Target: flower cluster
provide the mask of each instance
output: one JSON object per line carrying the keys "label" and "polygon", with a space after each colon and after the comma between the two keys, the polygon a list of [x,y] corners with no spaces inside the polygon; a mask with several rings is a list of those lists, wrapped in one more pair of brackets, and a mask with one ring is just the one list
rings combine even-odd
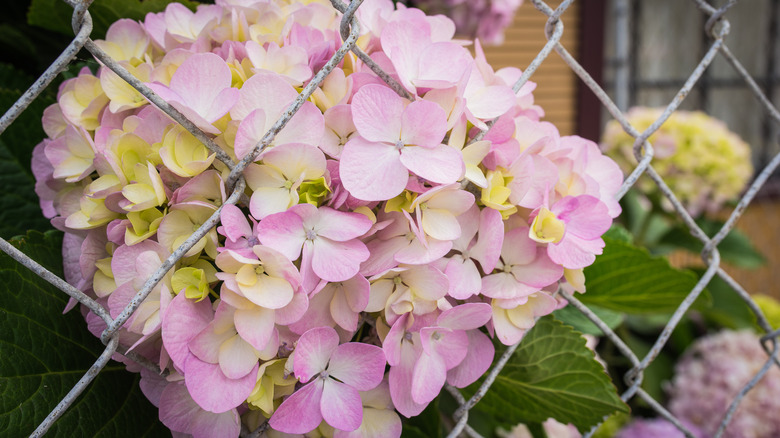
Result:
{"label": "flower cluster", "polygon": [[505,29],[510,26],[515,14],[522,4],[524,0],[406,0],[405,2],[421,9],[429,14],[442,14],[450,18],[455,22],[457,35],[469,39],[478,39],[486,44],[499,45],[503,43]]}
{"label": "flower cluster", "polygon": [[[716,212],[723,204],[736,198],[742,191],[751,178],[753,170],[750,161],[750,147],[735,134],[728,130],[724,123],[701,112],[675,111],[648,140],[655,150],[652,165],[693,217],[705,212]],[[631,171],[636,164],[633,150],[635,139],[626,133],[617,121],[609,121],[602,138],[602,149],[619,163],[624,170]],[[662,114],[663,108],[634,107],[626,115],[629,123],[641,132],[651,126]],[[644,193],[657,193],[657,187],[649,180],[640,181],[639,186]]]}
{"label": "flower cluster", "polygon": [[[205,437],[237,436],[242,425],[252,430],[264,425],[264,435],[371,437],[400,436],[401,416],[417,416],[447,384],[462,388],[477,380],[490,366],[495,352],[488,334],[507,344],[517,343],[536,320],[559,306],[553,294],[560,286],[584,292],[583,270],[605,246],[601,237],[621,209],[614,198],[623,178],[619,169],[592,141],[560,135],[533,103],[531,82],[515,93],[511,86],[522,74],[515,68],[493,71],[477,45],[475,56],[452,38],[456,27],[448,19],[393,5],[389,0],[366,1],[357,11],[363,33],[357,44],[404,87],[412,99],[401,97],[352,54],[348,54],[265,149],[256,154],[252,149],[340,45],[340,14],[324,1],[219,0],[194,12],[176,3],[140,22],[120,19],[97,44],[207,134],[234,161],[252,154],[252,162],[243,173],[247,187],[237,205],[227,202],[229,168],[208,148],[102,65],[95,74],[86,69],[60,87],[57,103],[46,109],[43,122],[48,137],[34,151],[33,164],[42,210],[63,231],[66,280],[92,296],[116,318],[167,257],[214,213],[222,220],[183,255],[121,329],[121,344],[169,372],[160,376],[118,355],[132,369],[142,372],[142,391],[159,407],[161,421],[175,432]],[[106,327],[100,318],[86,314],[91,332],[98,334]],[[478,142],[475,137],[492,122],[492,128]]]}
{"label": "flower cluster", "polygon": [[[684,438],[685,434],[672,423],[664,418],[653,418],[651,419],[637,418],[619,431],[615,438]],[[683,421],[683,425],[697,438],[704,438],[698,429]]]}
{"label": "flower cluster", "polygon": [[[761,346],[758,337],[750,331],[724,331],[698,340],[690,347],[675,368],[675,376],[671,386],[669,406],[670,411],[685,424],[690,424],[700,430],[703,437],[714,436],[728,408],[738,393],[766,363],[768,356]],[[780,398],[776,397],[780,389],[780,370],[773,366],[756,387],[752,389],[741,402],[725,433],[729,437],[769,437],[780,436],[780,421],[776,413],[780,407]]]}

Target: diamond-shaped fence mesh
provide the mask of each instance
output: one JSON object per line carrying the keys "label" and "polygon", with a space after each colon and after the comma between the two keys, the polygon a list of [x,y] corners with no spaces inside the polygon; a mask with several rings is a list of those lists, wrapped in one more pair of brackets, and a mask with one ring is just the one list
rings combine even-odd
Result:
{"label": "diamond-shaped fence mesh", "polygon": [[[575,0],[564,0],[555,10],[540,0],[531,0],[538,11],[548,17],[544,31],[548,42],[529,65],[523,67],[523,74],[514,86],[515,92],[531,78],[535,71],[554,51],[589,88],[609,112],[635,140],[634,151],[638,164],[624,182],[617,196],[623,197],[643,173],[652,179],[694,236],[705,245],[701,255],[706,267],[704,274],[670,318],[648,353],[643,358],[636,355],[620,337],[573,295],[558,291],[568,302],[590,319],[633,365],[624,377],[627,387],[621,396],[625,402],[637,396],[690,437],[694,436],[683,424],[640,387],[645,371],[658,355],[685,314],[713,277],[720,276],[753,311],[759,325],[765,333],[760,341],[767,354],[767,361],[733,400],[719,427],[716,438],[722,435],[743,398],[774,365],[780,366],[777,344],[780,331],[774,331],[757,305],[745,289],[728,275],[721,266],[718,246],[780,163],[780,154],[771,159],[755,178],[721,229],[711,237],[702,230],[653,167],[653,147],[647,140],[677,109],[717,56],[723,57],[751,90],[767,115],[780,125],[780,112],[724,42],[728,33],[743,29],[731,29],[728,19],[728,10],[736,2],[732,0],[718,9],[701,0],[693,0],[706,17],[704,30],[709,37],[708,49],[660,117],[646,131],[640,132],[631,125],[619,107],[561,43],[564,27],[561,15]],[[405,90],[355,45],[359,34],[359,24],[354,15],[363,0],[354,0],[347,5],[337,0],[332,0],[333,6],[343,14],[341,25],[342,45],[247,156],[236,164],[202,131],[173,107],[156,95],[91,40],[92,20],[88,10],[91,0],[65,0],[73,9],[72,24],[76,37],[55,61],[0,119],[0,134],[8,127],[60,72],[66,69],[83,47],[200,140],[231,170],[227,185],[231,194],[225,204],[236,204],[245,188],[242,172],[285,125],[346,54],[351,51],[400,95],[409,97]],[[50,272],[1,238],[0,249],[91,310],[109,325],[100,338],[106,347],[102,355],[31,435],[42,436],[72,404],[109,361],[113,353],[119,352],[158,372],[159,367],[125,350],[119,343],[119,329],[133,314],[155,286],[180,258],[219,222],[221,207],[177,249],[147,281],[120,315],[113,319],[104,308],[85,294]],[[469,400],[453,387],[446,387],[460,405],[454,414],[455,425],[448,436],[457,437],[464,433],[475,438],[480,435],[468,425],[469,412],[490,389],[492,384],[518,346],[508,348],[489,371],[478,391]],[[243,431],[242,436],[258,436],[263,430]],[[595,426],[586,436],[594,434]]]}

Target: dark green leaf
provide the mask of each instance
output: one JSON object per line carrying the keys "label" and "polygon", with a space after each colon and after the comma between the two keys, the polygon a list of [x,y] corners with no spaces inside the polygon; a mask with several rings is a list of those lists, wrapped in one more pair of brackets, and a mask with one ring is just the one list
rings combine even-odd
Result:
{"label": "dark green leaf", "polygon": [[[46,137],[41,120],[44,110],[49,104],[53,103],[53,99],[44,94],[30,104],[20,115],[1,135],[0,139],[17,162],[25,172],[31,175],[30,164],[33,148]],[[11,107],[22,94],[24,90],[19,91],[0,88],[0,114],[4,113],[7,109]]]}
{"label": "dark green leaf", "polygon": [[[727,283],[718,276],[714,276],[706,288],[711,292],[712,300],[712,306],[701,311],[706,319],[718,326],[734,329],[753,328],[754,326],[755,317],[751,309]],[[705,270],[696,270],[701,276]]]}
{"label": "dark green leaf", "polygon": [[[93,29],[91,39],[104,39],[108,27],[114,22],[122,18],[127,18],[135,20],[143,20],[147,13],[163,11],[168,4],[175,2],[181,3],[193,10],[198,6],[196,2],[188,0],[97,0],[89,7],[89,12],[93,20]],[[33,0],[28,13],[28,23],[33,26],[37,26],[70,36],[74,35],[71,25],[71,20],[73,9],[61,0]]]}
{"label": "dark green leaf", "polygon": [[[766,263],[766,259],[752,243],[747,235],[737,229],[732,229],[717,247],[721,256],[721,260],[741,268],[752,269],[758,268]],[[703,248],[703,244],[698,239],[694,238],[684,226],[680,226],[671,230],[662,237],[661,244],[687,250],[699,254]],[[722,226],[723,222],[699,218],[696,222],[708,236],[712,236],[718,232]]]}
{"label": "dark green leaf", "polygon": [[[672,313],[696,285],[698,279],[692,272],[680,270],[671,267],[665,258],[651,256],[646,250],[621,241],[607,238],[603,254],[597,257],[594,264],[584,269],[586,281],[587,292],[579,298],[584,303],[620,312],[635,313]],[[696,306],[706,306],[708,299],[706,290],[697,302]]]}
{"label": "dark green leaf", "polygon": [[0,237],[7,239],[14,236],[23,234],[28,230],[47,230],[52,228],[49,222],[43,215],[39,206],[38,198],[34,191],[34,179],[8,150],[0,137],[0,186],[4,189],[0,190]]}
{"label": "dark green leaf", "polygon": [[[64,315],[62,311],[67,301],[66,295],[42,280],[4,253],[0,253],[0,284],[4,285],[0,302],[0,412],[0,436],[16,437],[29,435],[88,369],[103,350],[102,344],[88,332],[85,322],[77,310]],[[137,375],[126,372],[124,366],[111,362],[74,404],[54,425],[46,436],[63,437],[171,436],[157,419],[156,409],[146,400],[139,389]],[[33,232],[11,242],[19,249],[57,274],[62,275],[61,233],[52,231],[45,234]]]}
{"label": "dark green leaf", "polygon": [[[472,411],[477,415],[488,415],[496,419],[499,426],[507,428],[519,423],[540,423],[551,417],[565,424],[572,423],[582,432],[601,421],[604,416],[617,412],[627,412],[628,408],[619,398],[615,388],[602,367],[594,358],[594,353],[585,346],[585,339],[570,327],[549,316],[539,320],[534,328],[526,334],[520,346],[486,394]],[[467,397],[473,395],[481,384],[481,380],[464,390]]]}
{"label": "dark green leaf", "polygon": [[[559,320],[573,327],[578,331],[587,334],[599,336],[603,334],[599,328],[577,309],[570,305],[554,312],[554,316]],[[613,329],[622,323],[624,316],[622,313],[606,309],[593,305],[588,305],[589,309],[595,313],[609,328]]]}
{"label": "dark green leaf", "polygon": [[[19,92],[20,95],[24,91],[33,83],[33,78],[25,73],[20,71],[10,64],[0,63],[0,89],[10,90]],[[5,112],[10,105],[4,105],[2,107],[2,112]]]}
{"label": "dark green leaf", "polygon": [[627,243],[633,243],[633,236],[626,228],[619,224],[615,223],[610,228],[604,235],[605,238],[609,238]]}
{"label": "dark green leaf", "polygon": [[403,425],[402,438],[439,438],[443,436],[441,426],[441,418],[439,410],[439,399],[435,398],[420,415],[410,418],[404,418]]}

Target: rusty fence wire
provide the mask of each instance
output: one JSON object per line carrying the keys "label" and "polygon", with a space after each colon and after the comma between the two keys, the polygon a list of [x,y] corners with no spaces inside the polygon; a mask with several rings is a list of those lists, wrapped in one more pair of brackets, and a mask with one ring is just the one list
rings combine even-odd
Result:
{"label": "rusty fence wire", "polygon": [[[685,314],[713,277],[720,276],[752,310],[764,333],[760,343],[768,355],[765,364],[734,398],[715,436],[722,436],[740,402],[773,366],[780,366],[778,347],[779,330],[774,330],[748,292],[722,269],[717,247],[780,163],[780,153],[771,159],[751,184],[726,222],[715,235],[709,236],[701,229],[652,166],[653,147],[647,140],[676,110],[716,57],[723,56],[752,91],[766,113],[774,122],[780,124],[780,113],[723,40],[731,31],[727,12],[737,1],[730,0],[718,9],[703,0],[692,0],[707,18],[703,30],[709,37],[709,48],[660,117],[642,133],[634,128],[619,107],[561,43],[564,27],[561,15],[575,0],[564,0],[555,10],[541,0],[530,0],[539,12],[548,17],[544,31],[547,42],[531,63],[522,67],[524,72],[513,88],[516,92],[530,79],[538,67],[554,50],[597,97],[608,111],[635,140],[634,151],[638,164],[624,182],[617,196],[623,197],[643,173],[652,179],[694,236],[704,244],[701,256],[707,268],[702,277],[673,314],[647,355],[639,358],[623,340],[580,301],[561,290],[560,295],[593,322],[631,363],[632,367],[624,376],[627,387],[621,397],[625,402],[637,396],[649,404],[657,413],[671,422],[688,437],[695,437],[684,425],[640,387],[644,372],[658,355]],[[332,5],[343,14],[340,30],[343,42],[333,56],[302,91],[250,153],[237,164],[202,131],[173,107],[156,95],[91,40],[92,22],[88,9],[93,0],[63,0],[73,8],[72,22],[75,38],[54,62],[0,119],[0,135],[27,108],[58,74],[65,70],[83,47],[205,144],[231,171],[227,183],[231,193],[225,204],[236,204],[245,188],[242,172],[285,125],[350,50],[401,96],[410,97],[406,91],[355,45],[360,32],[358,22],[354,15],[363,0],[352,0],[349,4],[331,0]],[[158,366],[125,350],[119,343],[119,329],[132,315],[155,286],[185,253],[219,222],[222,206],[177,249],[148,280],[119,316],[113,318],[95,301],[0,238],[0,249],[47,281],[87,307],[108,325],[100,337],[106,348],[93,365],[30,436],[42,436],[72,404],[109,361],[113,353],[119,352],[160,373]],[[465,434],[472,437],[481,436],[468,425],[469,412],[489,390],[492,384],[518,346],[508,348],[489,371],[479,390],[469,400],[453,387],[445,387],[460,405],[454,414],[455,425],[447,437],[452,438]],[[242,430],[242,436],[258,436],[262,431]],[[584,435],[592,436],[598,425]]]}

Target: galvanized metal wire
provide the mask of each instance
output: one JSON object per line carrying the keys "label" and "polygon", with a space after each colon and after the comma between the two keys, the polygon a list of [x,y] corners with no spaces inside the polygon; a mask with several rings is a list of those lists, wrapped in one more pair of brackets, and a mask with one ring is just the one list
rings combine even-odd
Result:
{"label": "galvanized metal wire", "polygon": [[[780,331],[774,330],[748,292],[722,269],[717,246],[725,237],[780,163],[780,154],[774,157],[758,175],[720,230],[710,237],[698,225],[653,167],[653,147],[647,140],[677,109],[716,57],[722,56],[752,91],[771,120],[780,125],[780,112],[728,47],[724,39],[731,29],[727,17],[734,0],[719,8],[700,0],[693,0],[706,17],[703,31],[712,39],[708,50],[661,115],[649,128],[641,132],[631,125],[623,111],[625,104],[618,105],[566,49],[560,41],[565,30],[562,15],[575,0],[565,0],[555,10],[541,0],[531,0],[538,11],[548,17],[545,28],[539,30],[547,37],[547,43],[530,64],[524,67],[522,75],[513,88],[517,92],[554,50],[594,94],[628,134],[635,138],[634,149],[638,164],[625,181],[616,197],[622,198],[642,174],[646,174],[657,186],[692,233],[704,246],[701,256],[707,268],[704,274],[670,318],[648,353],[641,358],[631,350],[623,339],[577,298],[563,291],[558,293],[599,328],[633,366],[624,376],[627,389],[620,395],[624,402],[638,396],[661,416],[669,420],[689,438],[693,434],[655,399],[641,388],[645,371],[662,350],[672,333],[698,296],[716,275],[724,280],[754,313],[758,324],[764,332],[761,341],[767,355],[766,363],[735,397],[721,422],[715,437],[722,436],[740,403],[772,366],[780,366],[778,343]],[[64,0],[74,8],[72,23],[76,37],[53,63],[0,119],[1,134],[74,59],[81,48],[86,48],[104,65],[112,70],[202,142],[231,170],[226,184],[231,193],[223,205],[237,203],[246,187],[241,173],[272,140],[350,50],[401,96],[409,97],[408,93],[388,74],[355,45],[360,32],[355,13],[363,0],[354,0],[348,4],[332,0],[333,7],[342,12],[341,33],[343,42],[333,56],[308,84],[247,156],[236,164],[203,132],[177,110],[154,93],[102,50],[89,37],[93,26],[88,9],[91,1]],[[119,343],[118,331],[162,278],[190,248],[218,224],[222,206],[178,248],[146,282],[120,315],[114,319],[95,301],[1,239],[0,249],[53,285],[91,310],[108,325],[100,337],[106,348],[94,364],[30,436],[42,436],[69,407],[106,365],[113,353],[126,350]],[[459,405],[454,414],[455,423],[447,437],[452,438],[465,434],[472,437],[481,436],[468,425],[469,412],[486,393],[520,344],[508,347],[487,374],[483,383],[472,397],[467,400],[456,388],[445,387]],[[242,430],[242,436],[259,436],[263,428],[256,430]],[[145,360],[139,363],[159,373],[159,369]],[[597,430],[597,425],[584,436],[589,437]]]}

